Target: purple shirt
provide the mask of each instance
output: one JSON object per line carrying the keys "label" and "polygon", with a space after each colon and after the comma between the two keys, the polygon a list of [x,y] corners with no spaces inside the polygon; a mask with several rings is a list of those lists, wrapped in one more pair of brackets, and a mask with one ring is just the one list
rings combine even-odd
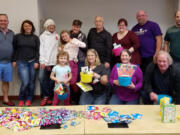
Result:
{"label": "purple shirt", "polygon": [[156,48],[156,41],[155,37],[161,35],[162,35],[161,29],[160,28],[158,24],[154,22],[150,21],[148,21],[143,25],[141,26],[138,24],[133,27],[132,30],[133,31],[136,33],[139,38],[140,42],[140,48],[141,56],[144,57],[149,57],[154,55]]}
{"label": "purple shirt", "polygon": [[135,86],[135,89],[132,89],[125,87],[114,85],[113,82],[114,80],[118,80],[118,76],[117,65],[116,63],[113,68],[110,75],[110,82],[112,86],[114,86],[115,93],[120,100],[126,101],[130,101],[135,100],[139,98],[140,93],[139,89],[140,90],[143,84],[143,75],[141,70],[138,65],[137,68],[132,77],[132,81]]}

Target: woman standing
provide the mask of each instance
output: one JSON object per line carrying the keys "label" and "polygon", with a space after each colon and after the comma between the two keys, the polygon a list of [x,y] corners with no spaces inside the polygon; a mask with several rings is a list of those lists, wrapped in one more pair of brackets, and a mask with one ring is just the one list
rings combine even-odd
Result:
{"label": "woman standing", "polygon": [[[141,69],[140,70],[139,66],[133,65],[137,67],[136,68],[136,69],[132,76],[131,84],[130,85],[126,87],[121,85],[118,80],[118,72],[120,67],[118,65],[120,64],[115,64],[113,68],[110,75],[110,82],[111,84],[114,88],[114,93],[111,98],[110,100],[110,104],[138,104],[139,102],[140,91],[143,83],[143,75]],[[125,49],[121,52],[119,60],[120,58],[121,63],[125,64],[129,64],[132,65],[130,62],[131,57],[131,53],[126,49]]]}
{"label": "woman standing", "polygon": [[[119,18],[118,24],[119,32],[115,33],[113,36],[113,43],[120,44],[121,44],[121,45],[124,49],[128,49],[132,56],[131,61],[132,64],[136,64],[140,65],[141,63],[141,59],[140,55],[139,50],[140,45],[139,40],[135,33],[131,31],[130,32],[127,28],[128,23],[126,19],[122,18],[120,20]],[[113,56],[113,65],[119,62],[120,62],[119,56]]]}
{"label": "woman standing", "polygon": [[85,61],[85,65],[89,67],[93,72],[93,78],[100,81],[93,81],[90,85],[92,86],[93,90],[88,92],[82,92],[80,99],[80,105],[95,104],[105,104],[106,100],[107,93],[106,90],[106,85],[108,82],[108,71],[103,64],[100,63],[100,60],[97,51],[93,49],[89,49],[87,52],[87,55]]}
{"label": "woman standing", "polygon": [[47,19],[44,24],[44,28],[45,30],[40,36],[40,64],[39,77],[41,90],[42,98],[43,98],[40,104],[41,106],[48,105],[52,104],[52,101],[50,99],[53,95],[54,82],[50,79],[50,75],[53,67],[56,63],[56,57],[58,52],[59,42],[59,35],[56,33],[55,28],[55,22],[51,19]]}
{"label": "woman standing", "polygon": [[33,23],[29,20],[24,20],[21,26],[21,31],[19,34],[15,35],[13,43],[14,52],[13,57],[13,66],[15,67],[17,62],[18,73],[22,83],[21,82],[21,86],[19,96],[19,106],[24,106],[24,101],[26,101],[26,106],[31,106],[32,101],[34,94],[35,85],[36,71],[37,67],[38,69],[39,63],[38,65],[39,59],[39,48],[40,42],[38,37],[34,34],[35,30]]}

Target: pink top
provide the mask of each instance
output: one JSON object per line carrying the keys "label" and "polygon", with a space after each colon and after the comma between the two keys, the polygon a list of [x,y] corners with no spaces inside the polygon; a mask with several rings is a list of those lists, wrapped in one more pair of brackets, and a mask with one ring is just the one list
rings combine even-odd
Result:
{"label": "pink top", "polygon": [[79,47],[84,48],[86,47],[86,44],[83,42],[75,38],[74,37],[71,41],[66,44],[65,45],[63,50],[67,52],[68,52],[69,56],[69,60],[72,61],[78,62],[76,61],[78,61],[77,57],[78,55]]}

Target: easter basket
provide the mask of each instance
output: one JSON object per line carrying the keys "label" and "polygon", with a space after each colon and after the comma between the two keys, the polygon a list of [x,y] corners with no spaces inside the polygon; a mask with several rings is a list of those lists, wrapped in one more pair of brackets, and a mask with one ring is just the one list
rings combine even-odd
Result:
{"label": "easter basket", "polygon": [[118,47],[120,48],[116,48],[112,49],[112,54],[113,52],[114,56],[120,56],[120,54],[123,49],[123,47]]}
{"label": "easter basket", "polygon": [[130,85],[131,83],[131,81],[132,77],[124,76],[119,76],[118,79],[120,86],[125,86],[125,87]]}
{"label": "easter basket", "polygon": [[55,93],[56,92],[58,99],[62,101],[63,100],[67,99],[69,92],[68,91],[68,87],[66,85],[59,83],[57,83],[54,89]]}
{"label": "easter basket", "polygon": [[80,74],[81,82],[86,83],[91,83],[93,78],[93,73],[86,73],[80,72]]}

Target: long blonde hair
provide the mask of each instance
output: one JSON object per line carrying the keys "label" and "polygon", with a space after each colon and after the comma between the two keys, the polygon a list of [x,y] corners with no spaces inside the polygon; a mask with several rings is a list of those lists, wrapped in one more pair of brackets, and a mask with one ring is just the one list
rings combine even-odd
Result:
{"label": "long blonde hair", "polygon": [[67,33],[70,37],[70,32],[67,30],[62,30],[60,33],[60,46],[63,50],[65,44],[67,43],[62,39],[62,34]]}
{"label": "long blonde hair", "polygon": [[[95,60],[95,66],[97,66],[101,64],[98,53],[97,52],[95,49],[88,49],[87,54],[90,52],[93,52],[91,53],[95,54],[96,59]],[[85,59],[85,64],[86,66],[90,66],[90,63],[88,62],[87,55]]]}

